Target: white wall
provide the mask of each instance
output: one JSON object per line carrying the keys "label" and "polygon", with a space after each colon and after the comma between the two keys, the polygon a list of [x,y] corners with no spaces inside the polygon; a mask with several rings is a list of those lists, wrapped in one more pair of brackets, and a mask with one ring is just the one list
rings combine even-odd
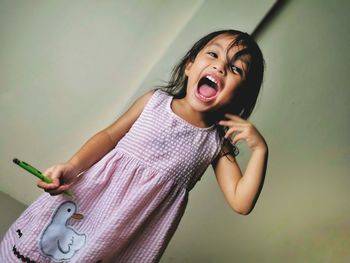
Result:
{"label": "white wall", "polygon": [[13,1],[0,1],[0,118],[3,125],[0,140],[0,190],[26,204],[31,203],[41,192],[35,185],[36,179],[11,164],[14,157],[22,159],[43,170],[56,163],[66,161],[89,137],[109,124],[117,117],[129,98],[133,95],[139,84],[155,62],[165,51],[173,39],[202,4],[203,0],[185,1],[82,1]]}
{"label": "white wall", "polygon": [[254,116],[255,121],[266,135],[270,145],[269,171],[266,184],[260,204],[254,216],[259,229],[250,228],[251,247],[258,247],[262,250],[248,257],[247,262],[311,262],[350,262],[350,208],[349,204],[350,196],[349,188],[350,182],[349,172],[350,142],[349,138],[350,130],[349,114],[350,110],[350,90],[348,86],[348,73],[350,65],[350,40],[348,11],[350,7],[350,1],[312,1],[294,0],[288,2],[278,16],[264,30],[258,40],[263,49],[267,64],[266,80],[259,109]]}

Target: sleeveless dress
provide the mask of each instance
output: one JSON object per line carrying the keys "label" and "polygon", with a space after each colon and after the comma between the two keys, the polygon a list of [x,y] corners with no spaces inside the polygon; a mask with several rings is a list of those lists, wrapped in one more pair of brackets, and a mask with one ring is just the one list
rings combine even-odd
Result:
{"label": "sleeveless dress", "polygon": [[[173,97],[160,90],[156,90],[131,128],[112,150],[85,172],[71,189],[74,194],[73,199],[65,195],[51,196],[45,192],[35,202],[28,207],[9,229],[0,246],[0,262],[105,262],[148,262],[159,262],[183,215],[188,201],[188,194],[220,151],[220,142],[215,127],[201,128],[191,125],[173,112],[171,108]],[[79,220],[70,217],[78,211],[84,217]]]}

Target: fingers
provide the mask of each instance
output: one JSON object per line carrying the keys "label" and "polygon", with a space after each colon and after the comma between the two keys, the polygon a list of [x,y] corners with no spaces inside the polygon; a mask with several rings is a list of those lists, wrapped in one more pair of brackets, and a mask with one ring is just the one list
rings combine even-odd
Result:
{"label": "fingers", "polygon": [[69,180],[69,175],[70,177],[72,172],[66,164],[59,164],[54,166],[53,166],[46,170],[43,174],[51,179],[52,181],[51,183],[47,183],[41,180],[36,183],[38,187],[43,189],[51,195],[57,195],[62,193],[70,188],[73,183],[74,180]]}
{"label": "fingers", "polygon": [[[248,121],[243,119],[236,115],[230,114],[225,114],[226,120],[219,121],[219,125],[228,127],[228,128],[224,137],[226,138],[230,138],[231,144],[235,144],[241,140],[245,140],[249,148],[254,151],[258,149],[262,149],[266,150],[267,147],[263,137],[261,135],[257,129],[253,124]],[[232,138],[233,134],[235,136]]]}
{"label": "fingers", "polygon": [[71,185],[66,184],[60,185],[61,183],[59,179],[59,178],[54,177],[50,177],[53,181],[53,182],[49,184],[42,181],[38,181],[37,184],[38,187],[43,189],[46,192],[53,196],[56,195],[60,194],[69,189]]}
{"label": "fingers", "polygon": [[41,180],[38,181],[37,184],[38,187],[43,189],[46,191],[57,190],[57,189],[60,185],[60,180],[61,172],[55,167],[57,166],[53,166],[46,170],[43,174],[48,177],[52,179],[52,181],[51,183],[47,183]]}
{"label": "fingers", "polygon": [[226,113],[224,116],[229,119],[235,121],[237,123],[243,123],[247,122],[247,121],[243,119],[236,115],[232,114],[230,114]]}
{"label": "fingers", "polygon": [[231,120],[224,120],[219,122],[219,125],[226,126],[228,127],[228,130],[226,132],[224,137],[227,138],[231,138],[231,136],[235,133],[242,133],[245,129],[245,125],[241,124],[242,123],[237,123]]}
{"label": "fingers", "polygon": [[231,138],[234,133],[238,134],[243,132],[244,131],[244,127],[241,127],[234,125],[230,127],[227,131],[224,137],[227,138]]}
{"label": "fingers", "polygon": [[233,120],[223,120],[219,121],[219,124],[225,126],[234,126],[232,125],[240,126],[244,126],[244,124],[242,123],[237,122]]}
{"label": "fingers", "polygon": [[37,184],[38,187],[43,189],[46,190],[50,190],[58,188],[60,186],[60,182],[58,178],[50,176],[47,176],[52,179],[52,183],[47,183],[41,180],[38,181]]}
{"label": "fingers", "polygon": [[228,120],[223,120],[219,121],[219,124],[225,126],[230,126],[234,125],[241,126],[245,126],[250,123],[249,122],[235,115],[231,114],[225,114],[225,116],[227,119]]}
{"label": "fingers", "polygon": [[243,133],[239,133],[241,134],[238,134],[231,140],[232,144],[237,144],[237,142],[246,138],[246,137]]}
{"label": "fingers", "polygon": [[45,189],[45,192],[47,192],[51,195],[53,196],[61,194],[66,191],[70,188],[70,185],[63,185],[55,189],[49,190],[50,189]]}
{"label": "fingers", "polygon": [[[229,119],[227,120],[223,120],[219,121],[219,125],[225,126],[229,127],[225,134],[224,138],[229,138],[231,139],[231,143],[235,144],[239,141],[246,138],[245,134],[244,132],[248,129],[251,124],[245,120],[235,115],[231,114],[225,114],[225,117]],[[235,134],[234,138],[230,138]]]}

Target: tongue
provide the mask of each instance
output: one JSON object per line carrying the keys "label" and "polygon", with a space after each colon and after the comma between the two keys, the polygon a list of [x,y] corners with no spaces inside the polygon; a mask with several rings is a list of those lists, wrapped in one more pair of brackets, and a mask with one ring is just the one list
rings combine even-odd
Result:
{"label": "tongue", "polygon": [[205,97],[208,98],[215,96],[215,95],[217,91],[212,87],[208,85],[204,84],[200,86],[198,91],[199,91],[200,94]]}

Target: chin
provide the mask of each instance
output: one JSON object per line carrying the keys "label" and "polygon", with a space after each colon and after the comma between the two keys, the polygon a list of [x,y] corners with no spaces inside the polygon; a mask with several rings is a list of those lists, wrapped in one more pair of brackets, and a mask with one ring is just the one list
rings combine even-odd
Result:
{"label": "chin", "polygon": [[214,100],[207,100],[199,98],[198,95],[194,89],[190,94],[192,94],[191,95],[188,101],[189,101],[189,103],[194,110],[198,112],[209,112],[214,110],[215,107],[216,109],[216,99]]}

